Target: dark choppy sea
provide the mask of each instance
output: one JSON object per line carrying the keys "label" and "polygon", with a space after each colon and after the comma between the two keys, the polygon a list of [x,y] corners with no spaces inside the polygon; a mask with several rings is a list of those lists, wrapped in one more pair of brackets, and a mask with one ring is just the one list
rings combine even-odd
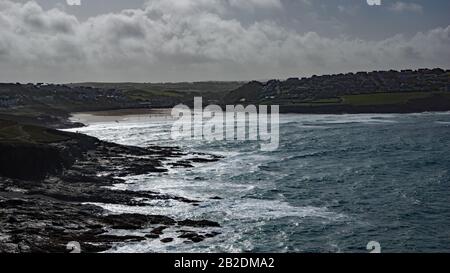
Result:
{"label": "dark choppy sea", "polygon": [[[170,215],[178,219],[195,218],[216,220],[222,224],[222,235],[198,244],[185,244],[180,240],[169,244],[153,241],[118,245],[112,250],[118,252],[285,252],[367,252],[366,246],[369,241],[379,241],[383,252],[450,252],[450,112],[400,115],[282,115],[280,121],[280,148],[273,152],[261,152],[257,142],[229,142],[175,141],[170,139],[171,120],[161,116],[130,116],[118,122],[97,122],[77,131],[122,144],[143,146],[151,144],[180,146],[188,151],[199,151],[223,155],[224,159],[216,163],[200,164],[192,169],[171,169],[168,174],[127,177],[127,183],[116,185],[116,189],[151,190],[204,200],[199,208],[172,200],[160,200],[149,203],[147,207],[131,207],[107,204],[99,204],[115,213],[130,212]],[[218,196],[221,200],[209,199]]]}

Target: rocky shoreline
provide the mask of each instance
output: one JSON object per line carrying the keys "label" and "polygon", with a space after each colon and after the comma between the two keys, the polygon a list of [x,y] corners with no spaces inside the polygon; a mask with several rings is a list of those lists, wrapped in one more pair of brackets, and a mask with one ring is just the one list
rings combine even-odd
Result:
{"label": "rocky shoreline", "polygon": [[[163,161],[171,159],[170,166],[178,168],[192,168],[194,163],[205,163],[220,160],[218,156],[203,154],[187,154],[175,147],[166,147],[152,146],[144,148],[126,146],[105,142],[89,136],[46,129],[54,135],[60,136],[64,140],[50,143],[18,143],[0,142],[0,161],[4,163],[0,169],[0,253],[53,252],[68,252],[68,242],[79,242],[82,252],[100,252],[108,250],[117,243],[158,240],[164,243],[170,243],[175,239],[163,233],[169,227],[177,232],[177,237],[187,243],[197,243],[220,234],[220,224],[212,219],[176,219],[163,215],[123,214],[115,215],[91,203],[102,203],[132,206],[144,206],[148,201],[169,199],[195,206],[200,204],[202,200],[193,200],[180,196],[169,195],[150,191],[138,192],[115,190],[110,187],[116,184],[125,182],[122,178],[128,176],[155,173],[164,173],[168,171]],[[140,231],[141,236],[119,235],[112,235],[116,231]],[[211,228],[219,229],[211,232]]]}

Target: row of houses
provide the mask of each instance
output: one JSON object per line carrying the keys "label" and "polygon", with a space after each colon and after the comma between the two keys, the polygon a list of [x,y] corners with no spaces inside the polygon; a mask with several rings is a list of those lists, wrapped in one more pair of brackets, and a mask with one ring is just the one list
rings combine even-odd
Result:
{"label": "row of houses", "polygon": [[262,97],[273,97],[291,99],[325,98],[353,94],[359,94],[379,92],[401,92],[424,91],[450,91],[450,70],[436,69],[418,69],[420,70],[385,71],[363,72],[331,75],[317,76],[313,76],[309,78],[291,78],[285,81],[272,80],[264,84],[261,94]]}
{"label": "row of houses", "polygon": [[87,87],[75,87],[66,85],[54,84],[45,84],[41,83],[35,84],[24,84],[15,83],[11,84],[0,84],[0,108],[9,108],[39,104],[43,104],[52,107],[58,108],[61,106],[80,105],[87,104],[118,105],[122,103],[129,103],[129,99],[120,91],[109,89],[110,90]]}

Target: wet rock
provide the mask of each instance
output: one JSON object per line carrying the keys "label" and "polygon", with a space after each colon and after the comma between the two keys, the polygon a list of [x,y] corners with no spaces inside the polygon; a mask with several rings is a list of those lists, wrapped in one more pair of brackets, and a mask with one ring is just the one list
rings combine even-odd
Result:
{"label": "wet rock", "polygon": [[100,242],[104,243],[106,242],[110,243],[121,242],[137,242],[145,240],[145,238],[144,237],[136,236],[124,236],[106,235],[101,235],[97,237],[95,237],[95,240],[92,240],[91,238],[90,242]]}
{"label": "wet rock", "polygon": [[206,233],[204,236],[208,238],[212,238],[217,236],[221,234],[220,232],[213,232],[209,233]]}
{"label": "wet rock", "polygon": [[197,243],[202,241],[205,240],[205,236],[197,234],[196,232],[185,232],[181,235],[177,237],[191,240],[192,242]]}
{"label": "wet rock", "polygon": [[97,229],[93,229],[88,231],[84,233],[84,235],[89,236],[94,236],[102,234],[106,232],[106,230],[102,228],[95,228]]}
{"label": "wet rock", "polygon": [[179,220],[178,225],[182,226],[199,227],[220,227],[220,225],[219,223],[207,220],[197,220],[199,221],[191,220],[187,219],[187,220],[180,221]]}
{"label": "wet rock", "polygon": [[51,145],[40,145],[25,142],[8,144],[0,142],[0,175],[11,178],[29,180],[42,180],[50,174],[59,174],[69,163],[69,159],[64,155],[63,155],[61,150]]}
{"label": "wet rock", "polygon": [[0,207],[4,208],[13,207],[24,205],[28,202],[22,199],[7,199],[9,200],[4,200],[0,202]]}
{"label": "wet rock", "polygon": [[[111,247],[111,245],[107,244],[98,244],[82,243],[81,246],[81,252],[84,253],[97,253],[109,250]],[[66,251],[67,253],[67,250]]]}
{"label": "wet rock", "polygon": [[152,230],[151,233],[155,235],[162,235],[164,230],[168,228],[167,226],[161,226],[159,227],[158,227]]}
{"label": "wet rock", "polygon": [[7,223],[17,223],[18,221],[19,220],[15,217],[14,216],[10,216],[7,221],[9,222]]}
{"label": "wet rock", "polygon": [[114,229],[124,229],[129,230],[144,229],[147,225],[156,224],[173,225],[177,222],[170,218],[165,216],[155,215],[128,214],[122,214],[120,215],[109,215],[104,218],[104,222],[109,225]]}
{"label": "wet rock", "polygon": [[[187,220],[178,222],[168,216],[132,214],[107,215],[105,210],[98,206],[84,204],[88,203],[101,203],[137,206],[145,206],[150,200],[170,200],[197,205],[201,202],[178,196],[148,191],[140,192],[113,190],[111,186],[124,182],[118,175],[124,176],[166,172],[162,160],[187,156],[178,148],[153,146],[145,148],[124,146],[100,141],[94,138],[76,134],[64,133],[69,139],[68,141],[48,144],[51,151],[58,151],[57,155],[64,158],[64,163],[45,165],[49,168],[30,173],[32,177],[26,180],[15,174],[8,178],[0,176],[0,253],[41,252],[52,252],[63,253],[67,252],[67,244],[72,241],[79,242],[82,252],[101,252],[109,249],[116,243],[141,241],[147,239],[158,239],[166,228],[175,225],[197,227],[218,227],[220,224],[210,221],[199,221]],[[161,225],[145,236],[120,236],[105,234],[108,229],[141,230],[156,225]],[[206,160],[197,159],[180,162],[187,165],[196,162],[210,162],[215,156],[195,154],[196,158],[206,157]],[[192,242],[204,240],[206,236],[199,234],[185,238]],[[162,238],[163,243],[173,242],[174,238]],[[21,191],[10,191],[14,188]]]}
{"label": "wet rock", "polygon": [[176,168],[193,168],[194,166],[188,161],[178,161],[176,162],[167,164],[170,166]]}
{"label": "wet rock", "polygon": [[164,238],[160,240],[162,243],[169,243],[173,241],[175,239],[171,238]]}
{"label": "wet rock", "polygon": [[20,250],[18,245],[17,244],[9,243],[0,243],[0,253],[20,253]]}

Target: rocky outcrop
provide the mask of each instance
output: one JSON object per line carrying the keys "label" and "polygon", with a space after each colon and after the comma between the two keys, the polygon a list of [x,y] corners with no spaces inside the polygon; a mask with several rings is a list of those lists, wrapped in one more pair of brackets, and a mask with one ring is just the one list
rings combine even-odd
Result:
{"label": "rocky outcrop", "polygon": [[[185,227],[203,228],[220,227],[217,222],[206,220],[173,219],[163,215],[124,214],[113,215],[97,206],[85,203],[102,203],[132,206],[144,206],[153,200],[171,200],[196,206],[203,201],[151,191],[134,192],[110,189],[113,184],[126,182],[118,177],[141,174],[159,173],[167,171],[163,161],[167,159],[192,158],[188,163],[218,161],[219,157],[202,154],[193,154],[189,156],[178,148],[153,146],[145,148],[125,146],[104,142],[94,138],[77,134],[60,133],[64,135],[64,141],[49,143],[0,142],[0,252],[12,253],[21,252],[66,252],[68,242],[79,242],[83,252],[98,252],[107,250],[117,243],[132,242],[148,240],[159,240],[166,228],[181,230]],[[154,233],[144,233],[140,236],[119,236],[108,234],[112,230],[127,230],[142,231],[148,228],[156,229]],[[185,238],[188,242],[201,241],[196,237]],[[164,242],[171,243],[174,238],[163,238]],[[205,234],[202,239],[210,238]]]}
{"label": "rocky outcrop", "polygon": [[65,157],[58,148],[47,145],[42,145],[18,143],[8,144],[0,143],[0,176],[18,179],[33,180],[43,179],[51,174],[55,175],[61,172],[72,163],[70,159]]}
{"label": "rocky outcrop", "polygon": [[[3,130],[17,131],[8,138],[0,139],[0,176],[16,179],[31,180],[41,180],[47,178],[48,176],[61,174],[65,169],[69,168],[90,149],[94,148],[99,141],[97,139],[87,136],[53,130],[35,126],[29,126],[13,123],[15,125],[4,128]],[[54,142],[50,141],[54,138]]]}

